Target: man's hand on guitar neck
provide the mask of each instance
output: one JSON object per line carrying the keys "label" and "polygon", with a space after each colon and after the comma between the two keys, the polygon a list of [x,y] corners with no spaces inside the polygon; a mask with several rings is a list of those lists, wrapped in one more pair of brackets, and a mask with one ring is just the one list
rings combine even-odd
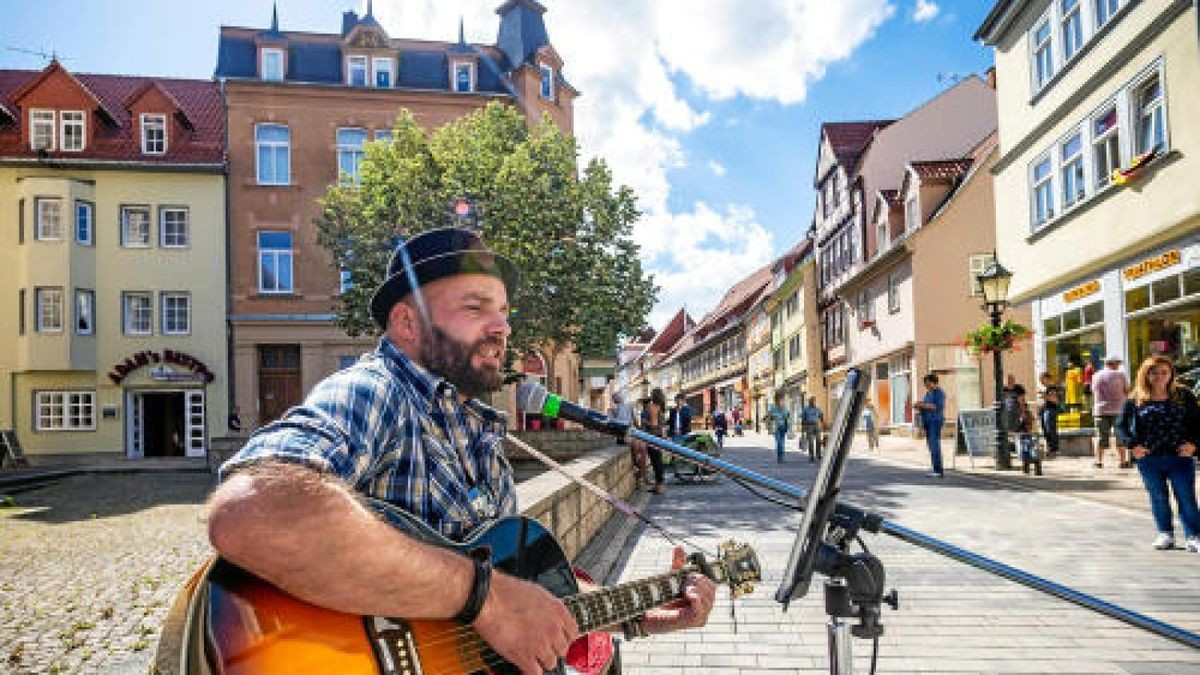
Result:
{"label": "man's hand on guitar neck", "polygon": [[[683,597],[658,609],[647,612],[644,625],[648,633],[660,633],[705,626],[715,602],[716,584],[710,579],[701,574],[691,573],[684,581]],[[675,547],[673,554],[672,570],[684,567],[685,557],[682,547]]]}
{"label": "man's hand on guitar neck", "polygon": [[539,586],[496,571],[493,576],[488,595],[482,611],[473,626],[483,639],[498,653],[521,670],[524,675],[540,675],[555,668],[559,658],[565,656],[570,645],[580,634],[575,621],[566,607],[558,598]]}

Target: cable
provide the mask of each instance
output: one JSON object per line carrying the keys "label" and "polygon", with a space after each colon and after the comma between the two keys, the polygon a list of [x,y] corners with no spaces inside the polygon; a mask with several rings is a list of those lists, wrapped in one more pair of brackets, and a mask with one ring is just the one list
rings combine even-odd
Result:
{"label": "cable", "polygon": [[731,480],[761,499],[791,510],[802,512],[803,508],[797,505],[783,501],[778,498],[768,494],[761,492],[743,480],[735,476],[730,476]]}
{"label": "cable", "polygon": [[876,635],[873,639],[872,653],[870,669],[870,675],[875,675],[876,671],[879,643],[879,639]]}

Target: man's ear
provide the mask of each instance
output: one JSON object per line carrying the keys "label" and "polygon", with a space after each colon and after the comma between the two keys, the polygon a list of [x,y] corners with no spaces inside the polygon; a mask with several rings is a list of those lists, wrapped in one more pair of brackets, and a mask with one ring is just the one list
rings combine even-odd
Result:
{"label": "man's ear", "polygon": [[388,331],[399,344],[415,344],[419,339],[419,325],[415,309],[409,303],[402,301],[394,304],[389,314],[388,325]]}

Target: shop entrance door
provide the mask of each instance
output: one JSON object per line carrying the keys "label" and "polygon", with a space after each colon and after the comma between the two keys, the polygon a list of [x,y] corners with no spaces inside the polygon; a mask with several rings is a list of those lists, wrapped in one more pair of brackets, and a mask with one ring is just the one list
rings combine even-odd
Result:
{"label": "shop entrance door", "polygon": [[302,402],[301,351],[299,345],[260,345],[259,350],[259,370],[258,374],[259,396],[258,425],[263,425],[280,418],[291,407]]}
{"label": "shop entrance door", "polygon": [[141,406],[143,455],[147,457],[182,457],[186,455],[187,439],[187,426],[185,418],[185,392],[143,392],[133,395],[141,400]]}

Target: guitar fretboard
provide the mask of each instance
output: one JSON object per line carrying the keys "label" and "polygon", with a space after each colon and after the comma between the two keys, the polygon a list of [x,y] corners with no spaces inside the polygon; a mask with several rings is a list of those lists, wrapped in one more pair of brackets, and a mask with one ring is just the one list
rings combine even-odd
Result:
{"label": "guitar fretboard", "polygon": [[[695,567],[689,566],[666,574],[564,598],[564,602],[573,615],[582,633],[618,624],[641,615],[647,611],[682,597],[685,578],[689,573],[701,571]],[[717,583],[723,582],[724,570],[720,565],[714,565],[712,569]]]}

